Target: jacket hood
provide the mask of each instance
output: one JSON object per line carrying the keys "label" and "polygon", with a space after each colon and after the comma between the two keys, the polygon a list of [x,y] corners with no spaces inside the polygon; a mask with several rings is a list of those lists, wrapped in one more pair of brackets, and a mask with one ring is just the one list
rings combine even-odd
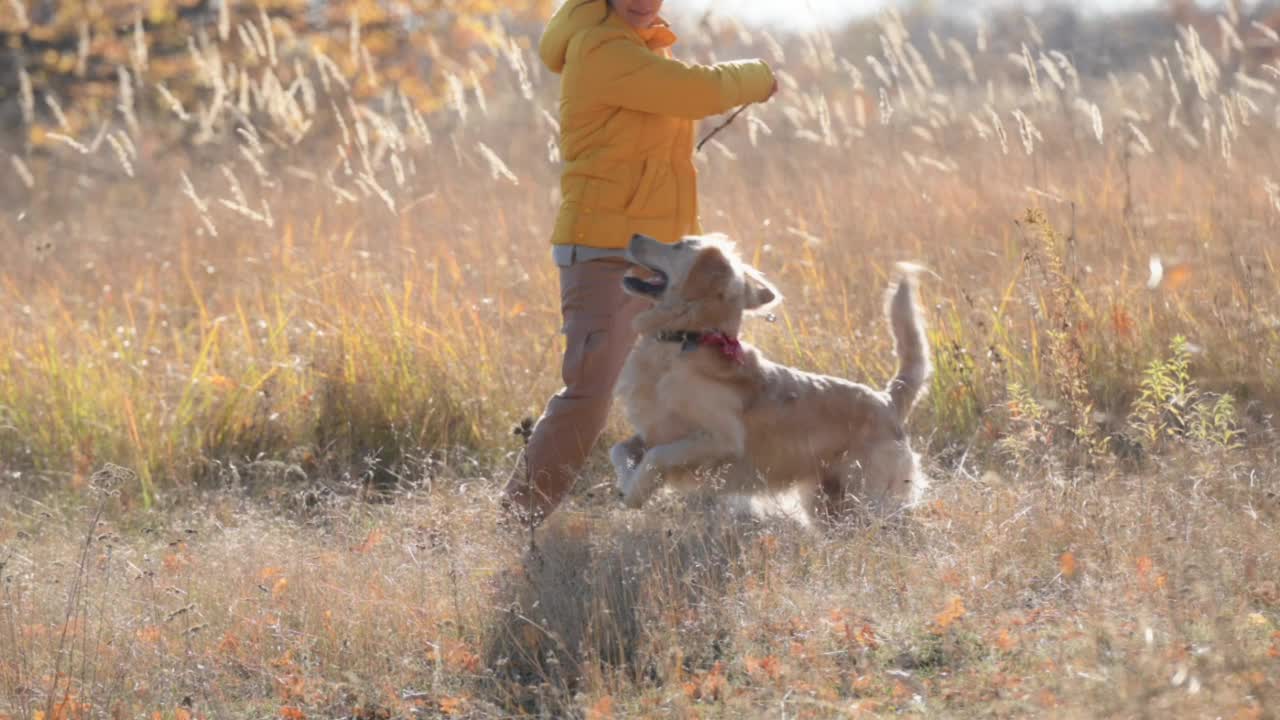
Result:
{"label": "jacket hood", "polygon": [[659,19],[659,26],[637,33],[619,16],[609,9],[607,0],[565,0],[549,20],[539,43],[539,54],[544,64],[554,73],[560,73],[565,66],[569,46],[574,37],[581,32],[602,26],[621,31],[635,33],[652,49],[673,45],[676,39],[663,20]]}

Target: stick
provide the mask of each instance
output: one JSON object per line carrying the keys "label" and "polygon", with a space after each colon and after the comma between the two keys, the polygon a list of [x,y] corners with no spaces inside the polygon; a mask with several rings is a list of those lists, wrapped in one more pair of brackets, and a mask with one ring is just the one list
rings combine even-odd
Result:
{"label": "stick", "polygon": [[707,142],[719,132],[732,123],[749,105],[749,104],[740,107],[735,111],[723,122],[711,130],[696,146],[696,151],[700,151],[705,143]]}

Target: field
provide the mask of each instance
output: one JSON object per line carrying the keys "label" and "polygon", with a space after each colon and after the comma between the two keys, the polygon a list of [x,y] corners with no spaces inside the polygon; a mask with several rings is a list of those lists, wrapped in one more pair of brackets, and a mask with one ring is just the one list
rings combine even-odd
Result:
{"label": "field", "polygon": [[[6,131],[0,245],[0,720],[70,718],[749,717],[1274,717],[1280,702],[1280,367],[1280,42],[1270,24],[1230,13],[1141,19],[1151,43],[1129,57],[1089,50],[1105,22],[1065,30],[1008,14],[978,28],[923,16],[887,15],[845,31],[780,38],[718,20],[679,28],[684,58],[766,57],[784,72],[780,94],[719,131],[698,153],[704,228],[728,234],[785,295],[774,319],[751,321],[743,335],[775,359],[882,385],[896,364],[880,306],[893,262],[916,260],[937,375],[909,423],[933,484],[927,502],[902,523],[818,530],[778,515],[752,521],[666,496],[639,513],[618,506],[602,454],[593,457],[566,506],[533,535],[500,524],[497,497],[522,443],[513,429],[559,387],[558,284],[547,243],[557,203],[556,80],[536,60],[536,25],[490,17],[460,60],[435,66],[446,91],[439,99],[411,97],[383,64],[360,63],[358,23],[344,29],[351,46],[309,47],[266,19],[249,32],[201,35],[190,93],[176,98],[135,53],[98,117],[19,83],[20,127]],[[616,419],[601,446],[627,431]]]}

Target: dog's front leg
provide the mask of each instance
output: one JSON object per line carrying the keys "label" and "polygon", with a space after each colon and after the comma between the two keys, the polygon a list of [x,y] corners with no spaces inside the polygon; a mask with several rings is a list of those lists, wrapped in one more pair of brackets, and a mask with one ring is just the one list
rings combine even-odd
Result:
{"label": "dog's front leg", "polygon": [[744,432],[734,432],[735,428],[722,437],[702,430],[671,442],[653,447],[646,450],[640,463],[624,482],[621,488],[624,502],[630,508],[640,508],[661,485],[661,476],[663,472],[712,464],[743,455]]}
{"label": "dog's front leg", "polygon": [[610,460],[615,470],[617,487],[621,493],[625,493],[625,488],[629,485],[631,477],[642,460],[645,451],[644,440],[640,435],[634,435],[626,440],[615,444],[610,450]]}

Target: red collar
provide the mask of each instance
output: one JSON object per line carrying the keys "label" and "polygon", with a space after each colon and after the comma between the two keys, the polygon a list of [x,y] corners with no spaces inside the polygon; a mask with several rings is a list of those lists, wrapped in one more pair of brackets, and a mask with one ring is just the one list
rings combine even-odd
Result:
{"label": "red collar", "polygon": [[745,364],[745,353],[739,340],[721,331],[665,331],[658,334],[657,339],[661,341],[680,343],[683,350],[690,350],[700,346],[707,346],[716,348],[726,358],[739,365]]}

